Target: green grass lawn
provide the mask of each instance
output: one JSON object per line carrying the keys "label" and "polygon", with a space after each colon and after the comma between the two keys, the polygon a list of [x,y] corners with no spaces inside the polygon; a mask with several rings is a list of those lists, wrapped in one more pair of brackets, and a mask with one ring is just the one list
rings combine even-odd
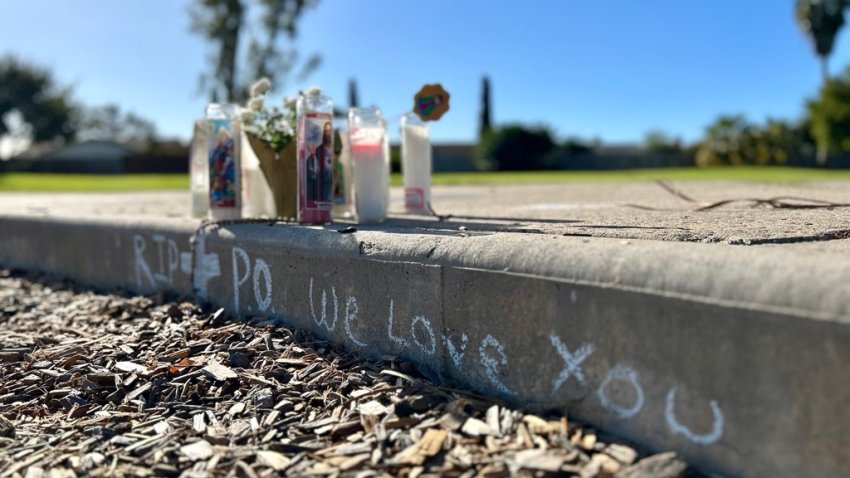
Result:
{"label": "green grass lawn", "polygon": [[[678,181],[702,180],[706,181],[715,180],[767,182],[784,182],[833,179],[850,180],[850,170],[828,170],[822,169],[779,167],[729,167],[693,168],[667,168],[601,171],[543,171],[509,172],[459,173],[435,173],[432,183],[442,185],[479,184],[511,184],[561,182],[620,181],[646,181],[664,179]],[[400,176],[394,175],[392,184],[401,184]]]}
{"label": "green grass lawn", "polygon": [[187,174],[142,174],[108,175],[68,174],[36,173],[5,173],[0,175],[0,191],[32,191],[47,192],[54,191],[58,192],[67,191],[118,191],[187,189],[189,182]]}
{"label": "green grass lawn", "polygon": [[[601,171],[539,171],[517,172],[443,173],[433,174],[433,185],[513,184],[563,182],[578,181],[639,181],[663,179],[678,181],[703,180],[721,180],[767,182],[786,182],[829,179],[850,180],[850,170],[834,170],[774,167],[717,167],[713,168],[671,168]],[[116,191],[186,189],[188,185],[188,174],[85,175],[79,174],[0,173],[0,191]],[[391,183],[396,186],[401,184],[401,175],[393,173]]]}

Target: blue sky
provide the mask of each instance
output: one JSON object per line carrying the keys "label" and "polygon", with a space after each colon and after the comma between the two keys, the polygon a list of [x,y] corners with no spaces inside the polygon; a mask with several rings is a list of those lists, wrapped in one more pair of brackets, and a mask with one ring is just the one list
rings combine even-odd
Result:
{"label": "blue sky", "polygon": [[[411,108],[413,94],[426,82],[442,82],[451,94],[451,111],[431,128],[435,141],[472,141],[476,137],[483,74],[492,80],[494,122],[546,123],[561,137],[573,135],[613,142],[637,142],[651,129],[661,129],[692,142],[700,136],[706,124],[722,113],[743,113],[757,122],[769,117],[796,118],[803,112],[803,99],[816,93],[821,80],[817,60],[793,19],[793,0],[598,0],[594,2],[566,0],[434,0],[426,2],[378,0],[321,0],[317,8],[304,15],[296,45],[305,53],[320,52],[324,62],[305,84],[293,84],[276,97],[294,93],[297,88],[317,84],[344,104],[348,78],[357,78],[361,104],[377,104],[392,118]],[[76,99],[92,106],[112,102],[154,120],[163,136],[189,137],[192,120],[202,114],[206,99],[197,95],[197,76],[206,66],[207,45],[188,32],[187,0],[0,0],[0,53],[12,52],[52,68],[61,82],[73,85]],[[829,63],[834,74],[850,63],[850,33],[841,32]]]}

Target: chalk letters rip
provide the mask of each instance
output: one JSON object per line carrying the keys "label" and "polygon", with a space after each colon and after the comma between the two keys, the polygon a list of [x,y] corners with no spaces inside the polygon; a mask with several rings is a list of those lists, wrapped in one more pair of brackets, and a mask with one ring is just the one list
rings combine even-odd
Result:
{"label": "chalk letters rip", "polygon": [[573,376],[582,384],[584,384],[585,378],[580,364],[595,350],[592,344],[584,344],[572,354],[567,347],[553,331],[550,335],[550,343],[555,347],[565,364],[563,369],[553,383],[553,392],[558,390],[567,379]]}

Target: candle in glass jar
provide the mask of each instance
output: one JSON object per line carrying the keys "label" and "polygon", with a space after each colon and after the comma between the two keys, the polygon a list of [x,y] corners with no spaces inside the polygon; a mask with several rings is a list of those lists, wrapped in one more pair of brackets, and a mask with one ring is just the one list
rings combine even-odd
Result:
{"label": "candle in glass jar", "polygon": [[191,210],[193,218],[202,218],[208,214],[210,202],[209,191],[210,184],[208,156],[208,136],[209,126],[206,121],[202,120],[195,121],[190,153],[190,180],[191,202]]}
{"label": "candle in glass jar", "polygon": [[389,194],[389,147],[386,123],[379,108],[374,107],[349,108],[349,140],[353,175],[355,206],[358,223],[382,222],[386,217]]}
{"label": "candle in glass jar", "polygon": [[212,103],[207,107],[207,120],[209,124],[208,144],[209,180],[209,219],[214,220],[224,220],[239,219],[241,215],[241,182],[239,148],[240,129],[238,120],[234,117],[235,111],[235,105],[223,105]]}
{"label": "candle in glass jar", "polygon": [[382,222],[386,217],[388,205],[388,186],[389,178],[388,157],[382,142],[353,142],[350,147],[355,189],[355,206],[358,223]]}
{"label": "candle in glass jar", "polygon": [[402,168],[405,198],[405,209],[410,212],[427,212],[430,201],[431,171],[432,165],[431,149],[427,125],[413,113],[409,113],[401,117],[401,138]]}
{"label": "candle in glass jar", "polygon": [[297,167],[299,183],[298,190],[298,222],[309,224],[320,224],[330,222],[333,203],[333,153],[334,149],[332,119],[333,110],[331,98],[323,95],[320,90],[313,88],[300,95],[296,105],[297,125]]}

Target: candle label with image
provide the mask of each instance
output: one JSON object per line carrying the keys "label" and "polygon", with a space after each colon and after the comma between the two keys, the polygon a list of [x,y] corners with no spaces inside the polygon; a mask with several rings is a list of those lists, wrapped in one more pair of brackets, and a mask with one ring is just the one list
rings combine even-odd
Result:
{"label": "candle label with image", "polygon": [[236,157],[232,124],[229,119],[216,119],[211,122],[211,134],[209,134],[209,192],[211,208],[237,208],[237,194],[238,190],[237,177],[237,169],[239,165]]}
{"label": "candle label with image", "polygon": [[298,132],[299,136],[298,142],[299,200],[300,217],[303,222],[330,222],[330,212],[333,206],[334,182],[334,139],[331,114],[316,112],[307,112],[299,118]]}

